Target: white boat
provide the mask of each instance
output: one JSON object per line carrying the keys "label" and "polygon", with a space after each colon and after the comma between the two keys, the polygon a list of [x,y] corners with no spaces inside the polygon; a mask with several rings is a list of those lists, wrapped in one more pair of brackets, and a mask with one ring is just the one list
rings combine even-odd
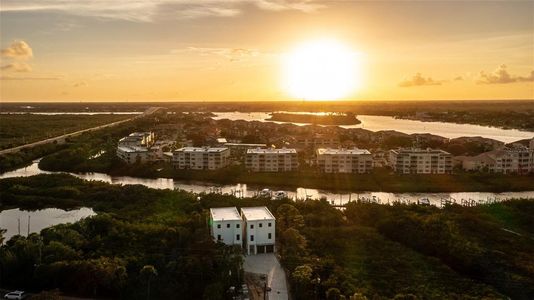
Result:
{"label": "white boat", "polygon": [[287,192],[283,191],[276,191],[275,193],[274,191],[273,199],[276,200],[284,199],[288,197],[288,196]]}
{"label": "white boat", "polygon": [[269,189],[265,189],[267,188],[263,189],[258,193],[259,198],[260,197],[270,198],[272,194],[272,191]]}

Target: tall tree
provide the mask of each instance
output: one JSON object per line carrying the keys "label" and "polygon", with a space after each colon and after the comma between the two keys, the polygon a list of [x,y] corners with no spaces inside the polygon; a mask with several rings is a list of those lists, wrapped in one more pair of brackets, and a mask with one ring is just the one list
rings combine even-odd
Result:
{"label": "tall tree", "polygon": [[292,228],[299,230],[304,226],[304,219],[297,208],[292,205],[288,204],[283,204],[276,210],[277,220],[277,227],[280,233],[284,233],[287,229]]}

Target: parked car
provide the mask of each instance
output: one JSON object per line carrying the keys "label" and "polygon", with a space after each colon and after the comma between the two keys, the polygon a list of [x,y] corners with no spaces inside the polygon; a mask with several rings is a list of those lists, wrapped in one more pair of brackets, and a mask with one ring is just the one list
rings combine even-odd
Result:
{"label": "parked car", "polygon": [[18,300],[26,298],[27,294],[23,291],[15,291],[5,294],[4,297],[6,299],[13,299]]}

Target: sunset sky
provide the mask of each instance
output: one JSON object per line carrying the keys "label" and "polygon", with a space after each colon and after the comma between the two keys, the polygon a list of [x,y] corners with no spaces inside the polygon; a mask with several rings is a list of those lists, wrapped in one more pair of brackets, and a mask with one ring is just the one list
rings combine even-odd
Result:
{"label": "sunset sky", "polygon": [[357,77],[348,74],[343,79],[354,81],[353,88],[339,100],[534,99],[534,1],[422,1],[231,0],[1,0],[0,9],[1,27],[0,101],[89,101],[264,100],[300,100],[286,88],[284,58],[301,45],[318,40],[332,40],[358,56]]}

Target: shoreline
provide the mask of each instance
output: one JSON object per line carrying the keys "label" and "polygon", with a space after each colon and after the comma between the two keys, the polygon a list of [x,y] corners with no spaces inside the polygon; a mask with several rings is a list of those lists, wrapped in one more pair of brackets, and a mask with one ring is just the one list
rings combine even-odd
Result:
{"label": "shoreline", "polygon": [[522,132],[527,132],[529,133],[534,132],[534,128],[521,128],[510,126],[501,126],[486,124],[479,122],[473,123],[453,121],[437,119],[438,118],[419,118],[411,116],[406,116],[392,115],[393,118],[403,120],[407,120],[423,122],[427,123],[436,122],[446,123],[451,124],[466,125],[470,125],[486,127],[499,129],[506,130],[516,130]]}

